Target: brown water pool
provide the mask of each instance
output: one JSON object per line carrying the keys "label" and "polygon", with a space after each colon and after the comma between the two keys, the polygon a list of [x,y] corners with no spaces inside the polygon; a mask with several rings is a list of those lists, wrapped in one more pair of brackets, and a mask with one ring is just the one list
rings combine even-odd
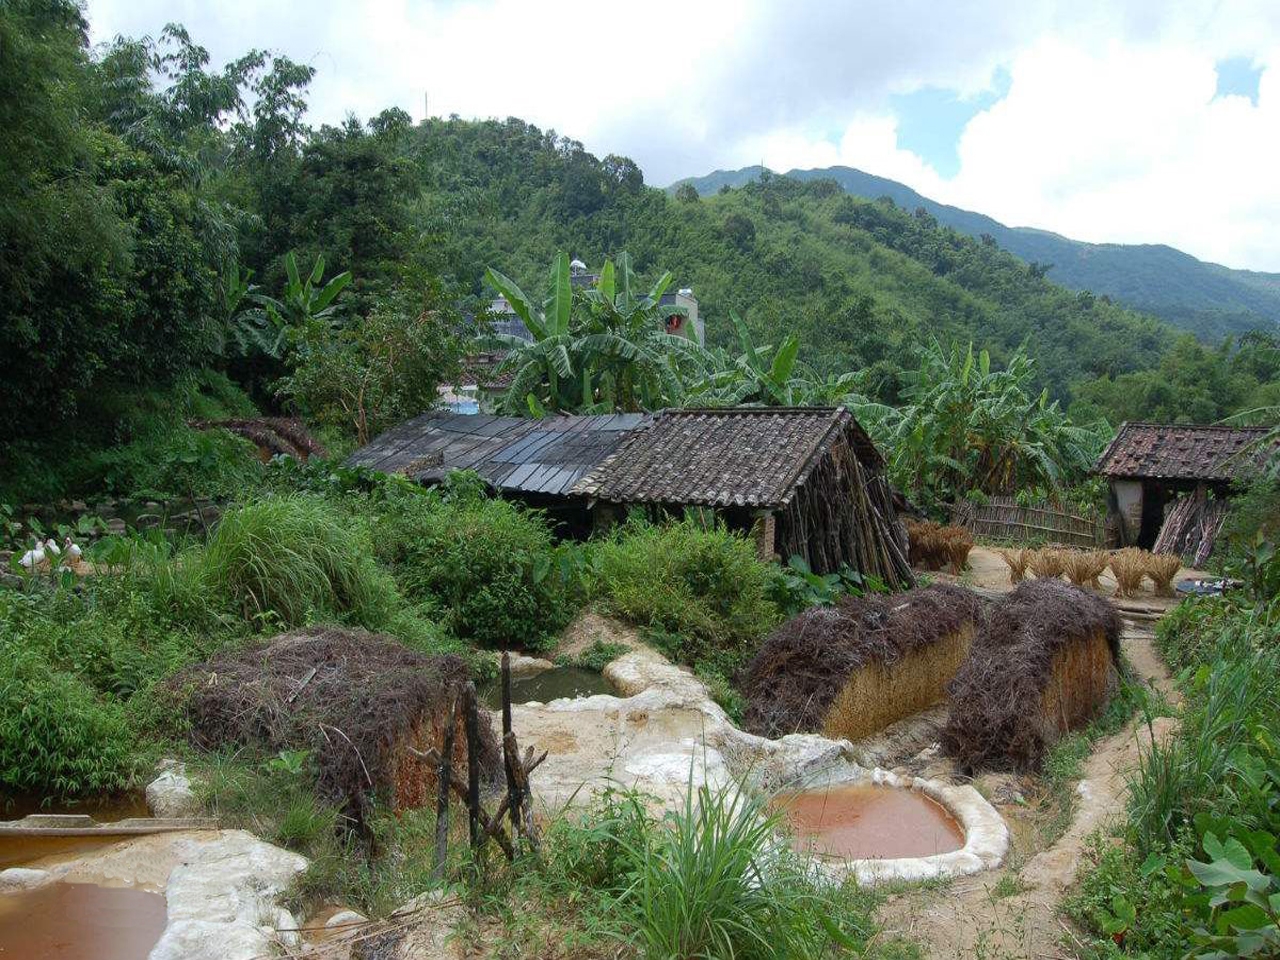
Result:
{"label": "brown water pool", "polygon": [[163,932],[167,914],[165,897],[135,889],[58,882],[32,891],[0,896],[0,958],[16,960],[144,960]]}
{"label": "brown water pool", "polygon": [[794,845],[797,850],[844,859],[887,859],[930,856],[960,849],[964,844],[964,833],[954,817],[937,802],[917,791],[873,785],[855,784],[780,795],[774,799],[774,808],[782,813],[795,833]]}

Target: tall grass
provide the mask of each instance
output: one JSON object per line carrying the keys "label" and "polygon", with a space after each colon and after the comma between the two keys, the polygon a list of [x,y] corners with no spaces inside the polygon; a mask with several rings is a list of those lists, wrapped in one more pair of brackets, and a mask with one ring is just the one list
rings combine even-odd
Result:
{"label": "tall grass", "polygon": [[1237,646],[1235,651],[1224,650],[1216,666],[1204,665],[1190,680],[1188,695],[1194,707],[1188,715],[1181,735],[1165,744],[1155,744],[1142,756],[1137,776],[1131,784],[1130,828],[1141,851],[1145,852],[1172,841],[1201,814],[1235,817],[1254,829],[1266,828],[1270,824],[1250,821],[1259,815],[1252,793],[1259,753],[1270,754],[1268,762],[1276,763],[1273,745],[1280,730],[1280,653],[1274,650],[1244,651]]}
{"label": "tall grass", "polygon": [[198,606],[206,596],[225,603],[246,619],[286,627],[298,626],[316,618],[331,617],[373,628],[384,626],[399,601],[393,580],[375,563],[371,540],[362,523],[321,498],[304,495],[268,497],[226,512],[205,545],[186,551],[156,573],[157,589],[177,606]]}
{"label": "tall grass", "polygon": [[677,958],[803,958],[823,956],[833,947],[854,948],[865,931],[845,929],[857,915],[840,909],[846,894],[837,888],[815,886],[806,873],[804,863],[781,842],[778,816],[769,812],[761,798],[743,788],[715,792],[704,784],[695,790],[691,783],[681,807],[653,826],[641,799],[631,798],[615,822],[617,841],[624,853],[632,880],[620,901],[636,915],[633,939],[643,958]]}

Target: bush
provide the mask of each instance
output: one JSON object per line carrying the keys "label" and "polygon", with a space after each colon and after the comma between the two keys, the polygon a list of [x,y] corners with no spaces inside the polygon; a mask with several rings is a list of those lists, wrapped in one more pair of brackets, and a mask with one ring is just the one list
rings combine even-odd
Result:
{"label": "bush", "polygon": [[362,523],[319,497],[302,495],[265,498],[226,512],[205,545],[183,553],[159,573],[157,587],[168,601],[187,611],[199,610],[206,596],[251,620],[264,625],[294,627],[321,618],[332,618],[376,629],[386,624],[400,602],[393,581],[375,563],[371,539]]}
{"label": "bush", "polygon": [[0,658],[0,786],[13,791],[39,793],[53,798],[116,791],[128,785],[133,771],[133,735],[120,704],[98,698],[86,682],[56,669],[40,654],[8,645]]}
{"label": "bush", "polygon": [[552,562],[556,550],[549,527],[539,514],[471,489],[459,488],[446,497],[434,492],[409,492],[390,498],[376,527],[379,556],[393,567],[398,583],[412,600],[437,602],[452,632],[488,648],[546,649],[574,612],[565,587]]}
{"label": "bush", "polygon": [[730,675],[752,653],[766,632],[780,619],[774,599],[776,575],[771,566],[757,558],[753,544],[718,525],[708,528],[691,519],[659,526],[634,517],[595,548],[593,592],[610,613],[654,630],[666,652],[675,659]]}

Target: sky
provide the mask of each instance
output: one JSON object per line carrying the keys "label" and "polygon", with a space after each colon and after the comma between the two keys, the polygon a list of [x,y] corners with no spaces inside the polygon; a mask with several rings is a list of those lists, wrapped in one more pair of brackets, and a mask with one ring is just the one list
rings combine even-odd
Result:
{"label": "sky", "polygon": [[86,0],[92,38],[156,35],[167,21],[182,22],[218,65],[252,48],[268,48],[316,67],[309,119],[318,125],[399,105],[412,116],[517,117],[580,141],[597,156],[613,153],[633,157],[651,185],[762,162],[776,171],[843,164],[903,182],[929,197],[992,216],[1009,225],[1038,227],[1093,242],[1163,243],[1232,267],[1280,272],[1280,0],[811,0],[711,2],[655,0],[634,4],[516,0],[212,0]]}

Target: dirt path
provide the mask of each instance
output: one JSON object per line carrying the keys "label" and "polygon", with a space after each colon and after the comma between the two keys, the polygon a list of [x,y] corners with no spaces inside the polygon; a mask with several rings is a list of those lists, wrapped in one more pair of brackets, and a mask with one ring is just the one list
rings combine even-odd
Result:
{"label": "dirt path", "polygon": [[[1058,912],[1063,895],[1075,883],[1089,837],[1124,810],[1126,797],[1125,775],[1136,766],[1141,751],[1148,749],[1153,734],[1161,743],[1175,731],[1177,721],[1160,717],[1150,729],[1138,718],[1122,731],[1101,741],[1085,764],[1072,822],[1059,841],[1020,864],[1014,863],[998,871],[955,882],[937,890],[913,889],[889,899],[880,912],[887,935],[905,936],[921,944],[925,956],[932,958],[977,958],[984,960],[1063,957],[1059,944],[1071,931]],[[1127,623],[1121,646],[1137,674],[1175,703],[1178,694],[1152,643],[1150,629]]]}

